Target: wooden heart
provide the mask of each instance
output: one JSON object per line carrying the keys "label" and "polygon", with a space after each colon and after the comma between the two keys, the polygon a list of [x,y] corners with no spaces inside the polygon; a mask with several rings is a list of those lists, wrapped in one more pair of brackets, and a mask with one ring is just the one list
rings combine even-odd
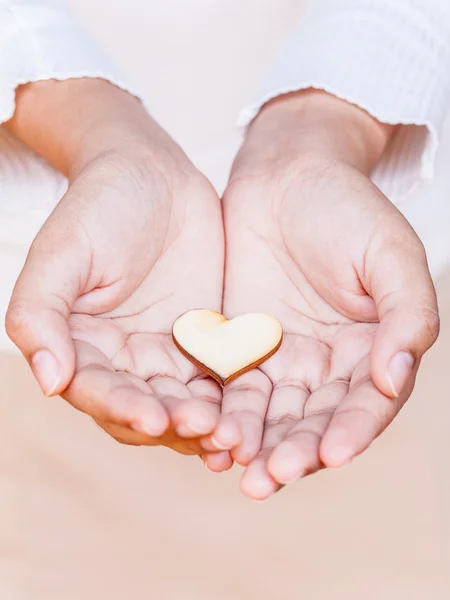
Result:
{"label": "wooden heart", "polygon": [[222,314],[209,310],[202,309],[188,312],[184,314],[175,321],[173,328],[173,340],[178,349],[192,362],[206,372],[223,386],[240,375],[258,366],[274,354],[281,345],[282,337],[282,327],[276,319],[268,315],[260,313],[250,313],[239,316],[231,320],[227,320]]}

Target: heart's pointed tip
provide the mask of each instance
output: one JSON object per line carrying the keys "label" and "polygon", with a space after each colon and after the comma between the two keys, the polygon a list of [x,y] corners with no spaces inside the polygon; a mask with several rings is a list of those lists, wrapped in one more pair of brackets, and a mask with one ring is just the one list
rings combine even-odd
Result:
{"label": "heart's pointed tip", "polygon": [[239,376],[239,372],[228,377],[222,379],[222,384],[221,382],[222,388],[223,388]]}
{"label": "heart's pointed tip", "polygon": [[203,365],[200,365],[200,368],[211,377],[223,388],[226,384],[227,383],[227,379],[222,377],[216,373],[212,371]]}

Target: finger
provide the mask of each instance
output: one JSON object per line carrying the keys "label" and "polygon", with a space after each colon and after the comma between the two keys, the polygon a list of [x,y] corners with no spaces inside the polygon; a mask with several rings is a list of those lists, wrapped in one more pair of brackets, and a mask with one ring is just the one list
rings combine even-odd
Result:
{"label": "finger", "polygon": [[264,443],[265,446],[270,445],[274,446],[280,442],[286,432],[301,419],[303,419],[305,406],[311,392],[303,385],[299,383],[293,384],[287,384],[279,383],[274,386],[265,420]]}
{"label": "finger", "polygon": [[179,435],[186,438],[193,438],[207,435],[213,432],[217,425],[220,415],[220,387],[216,383],[206,379],[191,382],[186,385],[174,378],[162,377],[156,377],[149,381],[151,386],[155,393],[164,403],[169,411],[172,424]]}
{"label": "finger", "polygon": [[65,242],[60,242],[51,231],[51,223],[48,222],[36,239],[30,250],[24,267],[14,289],[6,317],[6,331],[28,361],[43,391],[48,397],[61,393],[68,385],[73,376],[75,367],[75,352],[68,325],[68,318],[72,307],[79,293],[80,275],[89,271],[87,253],[82,247],[74,249]]}
{"label": "finger", "polygon": [[186,385],[177,379],[168,377],[155,377],[148,381],[152,391],[165,407],[170,417],[172,425],[179,436],[187,439],[205,436],[201,442],[205,444],[204,449],[216,452],[234,447],[241,439],[240,433],[236,424],[224,414],[223,418],[220,413],[221,393],[220,385],[208,378],[193,380]]}
{"label": "finger", "polygon": [[238,427],[242,438],[241,442],[231,453],[233,460],[242,465],[248,464],[257,454],[261,447],[264,420],[269,402],[272,386],[270,380],[259,370],[252,370],[226,385],[223,391],[222,414],[231,416]]}
{"label": "finger", "polygon": [[264,433],[261,452],[248,466],[241,481],[241,489],[249,497],[260,500],[267,498],[281,487],[277,481],[272,477],[268,469],[268,462],[274,448],[281,442],[288,431],[303,418],[303,414],[306,402],[309,396],[309,390],[299,385],[279,384],[274,387],[264,425]]}
{"label": "finger", "polygon": [[219,417],[219,421],[215,430],[211,435],[202,439],[201,444],[203,449],[209,452],[216,452],[226,450],[230,450],[238,446],[242,441],[242,436],[238,425],[231,415],[225,414],[221,414]]}
{"label": "finger", "polygon": [[336,408],[348,392],[348,384],[344,382],[333,382],[323,386],[309,396],[305,409],[304,418],[292,427],[274,449],[268,460],[267,469],[272,478],[279,483],[285,485],[322,468],[323,464],[320,458],[319,449],[322,438],[331,420]]}
{"label": "finger", "polygon": [[114,371],[106,358],[99,350],[84,342],[76,342],[77,358],[77,370],[71,382],[61,396],[79,410],[89,415],[98,421],[104,421],[125,426],[141,433],[151,436],[161,436],[169,426],[169,416],[159,400],[152,395],[150,390],[143,381],[140,385],[126,373]]}
{"label": "finger", "polygon": [[391,422],[408,398],[413,388],[417,365],[413,375],[399,397],[393,400],[384,394],[375,386],[370,373],[370,360],[366,357],[356,369],[352,378],[348,394],[339,404],[323,437],[320,447],[320,458],[326,467],[339,467],[348,463],[356,456],[365,450],[374,440]]}
{"label": "finger", "polygon": [[394,239],[368,252],[367,262],[368,282],[368,291],[376,302],[380,324],[376,334],[371,355],[373,380],[380,391],[391,398],[398,397],[413,375],[415,365],[436,340],[439,332],[439,320],[436,296],[428,267],[424,249],[414,232],[408,232],[405,241],[399,242]]}
{"label": "finger", "polygon": [[247,496],[252,499],[262,501],[267,499],[282,487],[269,473],[267,469],[267,463],[271,453],[272,448],[264,448],[250,463],[246,468],[241,479],[240,486],[241,491]]}
{"label": "finger", "polygon": [[209,471],[217,473],[225,471],[230,469],[233,465],[233,461],[229,452],[227,451],[224,451],[213,454],[202,455],[202,458],[206,467]]}
{"label": "finger", "polygon": [[186,385],[191,397],[178,405],[175,411],[171,413],[177,432],[184,437],[193,437],[209,435],[201,440],[202,447],[208,451],[214,452],[228,450],[239,444],[241,440],[241,435],[237,424],[229,415],[221,414],[222,391],[220,386],[210,378],[194,379]]}

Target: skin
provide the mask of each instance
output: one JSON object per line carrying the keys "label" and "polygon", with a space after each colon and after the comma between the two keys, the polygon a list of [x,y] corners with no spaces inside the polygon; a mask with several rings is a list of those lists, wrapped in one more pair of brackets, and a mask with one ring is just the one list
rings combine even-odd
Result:
{"label": "skin", "polygon": [[[136,99],[102,81],[79,80],[64,83],[48,82],[20,90],[15,120],[9,123],[10,129],[70,177],[69,190],[36,237],[14,291],[6,319],[7,332],[29,362],[45,394],[59,395],[94,419],[108,433],[122,443],[137,445],[165,445],[186,455],[204,452],[199,441],[206,436],[211,444],[231,449],[241,439],[236,424],[226,415],[220,416],[221,388],[186,359],[173,345],[171,334],[173,321],[182,313],[202,305],[221,310],[223,279],[223,231],[220,202],[212,186],[194,167],[170,137],[153,122]],[[232,466],[226,452],[220,468]],[[82,125],[77,121],[77,114],[86,115]]]}
{"label": "skin", "polygon": [[[70,188],[37,236],[13,293],[6,321],[7,331],[29,362],[45,394],[60,395],[96,420],[114,438],[125,444],[163,444],[186,454],[200,454],[213,472],[228,469],[234,460],[246,467],[241,488],[250,498],[263,499],[297,478],[326,466],[339,467],[364,450],[394,417],[409,396],[422,355],[437,337],[439,323],[435,295],[421,241],[395,207],[370,182],[369,175],[396,129],[376,122],[363,111],[320,91],[288,95],[266,106],[250,128],[234,165],[223,201],[223,214],[215,191],[167,134],[150,118],[137,100],[100,80],[36,83],[20,88],[10,130],[69,177]],[[230,383],[223,389],[202,374],[175,347],[170,336],[173,322],[182,312],[201,307],[222,311],[229,318],[245,312],[265,311],[279,319],[285,331],[281,349],[265,364]],[[223,222],[226,235],[226,267],[224,275]]]}
{"label": "skin", "polygon": [[[251,498],[264,500],[286,484],[322,468],[343,466],[368,447],[394,418],[411,393],[421,357],[437,338],[439,324],[436,299],[422,244],[403,216],[370,181],[368,176],[395,130],[378,123],[363,111],[321,92],[314,91],[286,96],[265,108],[252,126],[234,164],[223,204],[227,244],[224,303],[224,313],[229,317],[251,311],[267,312],[279,319],[285,332],[282,347],[268,362],[225,387],[222,411],[233,416],[243,431],[243,442],[231,452],[233,459],[246,467],[240,488]],[[211,469],[219,470],[213,455],[207,459]]]}

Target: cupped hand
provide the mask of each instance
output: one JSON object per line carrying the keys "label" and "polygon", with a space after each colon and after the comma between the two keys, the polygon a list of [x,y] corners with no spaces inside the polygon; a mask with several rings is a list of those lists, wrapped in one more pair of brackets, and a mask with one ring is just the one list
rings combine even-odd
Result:
{"label": "cupped hand", "polygon": [[[174,346],[171,335],[172,324],[180,314],[194,308],[205,307],[221,310],[223,269],[223,229],[219,199],[209,182],[196,170],[177,145],[153,123],[151,139],[127,145],[126,140],[116,149],[91,157],[71,179],[68,191],[36,237],[13,294],[7,316],[7,331],[28,360],[44,392],[49,396],[59,394],[75,407],[93,417],[104,430],[123,443],[138,445],[162,444],[186,454],[204,453],[200,440],[206,436],[214,450],[231,447],[240,440],[236,425],[226,416],[220,417],[221,390],[216,383],[202,375]],[[220,452],[217,459],[224,469],[231,465],[229,454]]]}
{"label": "cupped hand", "polygon": [[[353,119],[371,119],[359,110],[336,100],[340,119],[333,130],[328,122],[322,149],[314,147],[320,137],[320,123],[325,117],[328,104],[322,108],[317,127],[310,110],[302,131],[303,113],[277,108],[264,124],[256,122],[237,158],[224,199],[224,209],[227,246],[224,303],[224,313],[229,317],[246,312],[263,311],[280,319],[284,330],[284,341],[278,353],[256,371],[250,372],[224,388],[223,413],[232,415],[243,431],[243,442],[231,452],[235,461],[246,466],[241,485],[245,494],[256,499],[265,499],[284,485],[321,468],[343,466],[364,450],[389,424],[411,394],[420,359],[437,337],[439,324],[435,294],[421,242],[404,217],[368,179],[366,165],[352,159],[355,139],[327,140],[349,110]],[[310,138],[312,151],[306,153],[301,145]],[[356,156],[362,155],[363,140],[356,145]],[[348,156],[341,154],[347,142]]]}

